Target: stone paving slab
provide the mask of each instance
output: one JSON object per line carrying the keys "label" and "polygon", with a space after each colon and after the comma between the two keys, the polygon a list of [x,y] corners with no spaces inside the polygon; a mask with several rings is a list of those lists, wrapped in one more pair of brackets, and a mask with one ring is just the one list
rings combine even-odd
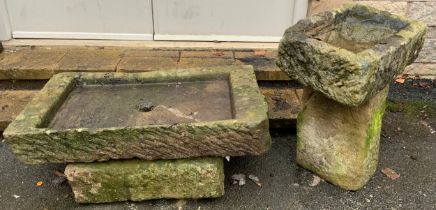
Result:
{"label": "stone paving slab", "polygon": [[254,67],[258,80],[269,81],[286,81],[290,80],[289,76],[280,70],[275,64],[275,60],[277,56],[277,50],[258,50],[254,51],[235,51],[235,58],[237,64],[252,65]]}
{"label": "stone paving slab", "polygon": [[360,1],[357,3],[374,7],[375,8],[389,12],[393,14],[404,16],[408,15],[407,14],[407,2],[397,1],[394,2],[390,1]]}
{"label": "stone paving slab", "polygon": [[56,68],[56,72],[77,71],[115,71],[121,56],[121,51],[117,50],[97,49],[74,49],[68,51],[63,59],[59,63]]}
{"label": "stone paving slab", "polygon": [[179,68],[206,67],[224,65],[253,65],[258,80],[289,80],[289,77],[277,68],[274,61],[277,51],[273,50],[174,50],[147,49],[121,48],[73,47],[61,47],[57,46],[52,48],[44,47],[36,47],[33,52],[31,47],[10,47],[4,53],[0,54],[0,80],[15,79],[50,79],[55,73],[73,71],[71,72],[84,71],[113,71],[134,72],[168,68]]}
{"label": "stone paving slab", "polygon": [[255,58],[255,57],[259,58],[263,58],[263,57],[267,58],[271,58],[275,59],[277,56],[278,51],[276,50],[256,50],[254,51],[235,51],[235,59],[248,58]]}
{"label": "stone paving slab", "polygon": [[44,81],[38,82],[18,81],[14,82],[8,81],[0,81],[0,131],[3,131],[8,125],[22,110],[24,107],[33,97],[38,91],[45,83]]}
{"label": "stone paving slab", "polygon": [[172,160],[163,160],[151,161],[135,160],[113,161],[98,163],[76,163],[67,165],[65,172],[74,193],[76,202],[81,203],[101,203],[132,200],[130,201],[136,201],[165,198],[186,199],[211,198],[220,197],[224,195],[224,166],[222,158],[215,158],[208,157],[203,158]]}
{"label": "stone paving slab", "polygon": [[12,120],[14,120],[17,115],[21,112],[24,107],[33,97],[38,91],[36,90],[4,90],[0,91],[0,131],[4,130]]}
{"label": "stone paving slab", "polygon": [[[13,49],[6,49],[0,56],[0,80],[15,79],[50,79],[55,73],[69,71],[113,71],[116,69],[123,72],[133,72],[155,70],[167,68],[179,68],[202,67],[222,65],[253,65],[258,80],[263,81],[287,81],[291,79],[275,65],[276,50],[253,50],[225,51],[224,56],[222,57],[217,56],[213,57],[213,53],[223,51],[213,51],[209,50],[199,51],[190,51],[192,58],[178,58],[182,50],[143,50],[127,48],[104,48],[102,49],[90,47],[38,47],[34,48],[26,47],[17,47]],[[436,62],[434,58],[435,46],[434,40],[428,39],[421,55],[418,59],[419,62]],[[436,27],[429,27],[428,37],[436,36]],[[235,60],[225,57],[230,57],[228,53],[234,53]]]}
{"label": "stone paving slab", "polygon": [[436,39],[436,27],[428,27],[427,30],[427,37],[425,38],[430,39]]}
{"label": "stone paving slab", "polygon": [[253,66],[257,76],[258,80],[265,80],[269,81],[280,80],[290,80],[289,76],[278,68],[275,63],[275,59],[271,58],[246,57],[244,58],[240,58],[236,59],[236,63],[239,64],[247,65],[251,65]]}
{"label": "stone paving slab", "polygon": [[436,3],[433,1],[427,1],[425,2],[409,2],[408,15],[411,18],[416,19],[422,21],[428,25],[429,26],[436,26]]}
{"label": "stone paving slab", "polygon": [[418,58],[414,61],[419,63],[421,63],[419,62],[432,63],[436,63],[436,39],[427,39],[424,44],[420,53],[419,54]]}
{"label": "stone paving slab", "polygon": [[233,51],[216,51],[212,50],[198,51],[184,50],[186,51],[181,51],[180,57],[183,58],[217,58],[232,59],[234,58],[233,53]]}
{"label": "stone paving slab", "polygon": [[66,52],[63,50],[47,48],[28,48],[24,49],[20,48],[15,49],[17,50],[6,50],[1,54],[0,67],[0,80],[11,79],[46,79],[51,77],[54,73],[55,69],[57,69],[57,64],[64,56]]}
{"label": "stone paving slab", "polygon": [[179,63],[178,61],[177,68],[180,69],[192,68],[203,67],[224,66],[230,65],[234,65],[235,63],[233,59],[217,58],[207,58],[209,57],[201,58],[185,58],[181,57]]}
{"label": "stone paving slab", "polygon": [[157,57],[174,58],[179,59],[180,55],[180,51],[174,50],[145,50],[133,49],[129,49],[131,50],[126,50],[124,53],[124,57]]}
{"label": "stone paving slab", "polygon": [[176,69],[177,67],[177,58],[169,57],[123,57],[117,67],[117,71],[124,72],[131,72],[150,71],[155,70],[172,69]]}
{"label": "stone paving slab", "polygon": [[403,74],[407,74],[409,76],[407,77],[415,78],[415,76],[417,76],[421,79],[436,79],[436,63],[428,63],[430,64],[424,63],[415,63],[407,67]]}

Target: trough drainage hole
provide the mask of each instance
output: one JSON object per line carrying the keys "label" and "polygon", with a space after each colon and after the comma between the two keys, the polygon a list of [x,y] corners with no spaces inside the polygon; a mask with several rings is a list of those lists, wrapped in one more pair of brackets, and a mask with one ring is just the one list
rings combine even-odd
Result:
{"label": "trough drainage hole", "polygon": [[148,112],[152,111],[155,107],[155,104],[152,102],[141,100],[140,101],[137,105],[137,109],[141,112]]}

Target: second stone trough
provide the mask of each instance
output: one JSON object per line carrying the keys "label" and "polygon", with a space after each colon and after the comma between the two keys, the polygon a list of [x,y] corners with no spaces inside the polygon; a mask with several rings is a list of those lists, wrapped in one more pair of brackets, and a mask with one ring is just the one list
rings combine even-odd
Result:
{"label": "second stone trough", "polygon": [[357,190],[364,186],[375,172],[378,162],[380,134],[382,121],[388,89],[388,84],[410,64],[415,60],[423,45],[426,28],[423,23],[397,16],[367,6],[351,4],[333,11],[321,13],[300,21],[295,25],[286,30],[280,44],[277,65],[292,78],[306,86],[303,98],[304,103],[302,109],[297,118],[297,146],[296,159],[298,164],[312,171],[328,181],[348,190]]}

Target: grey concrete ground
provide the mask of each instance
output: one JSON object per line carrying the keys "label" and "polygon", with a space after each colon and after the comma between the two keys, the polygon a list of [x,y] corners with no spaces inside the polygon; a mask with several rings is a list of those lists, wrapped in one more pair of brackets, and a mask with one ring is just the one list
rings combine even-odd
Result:
{"label": "grey concrete ground", "polygon": [[[191,201],[161,200],[142,202],[125,202],[109,204],[87,205],[75,204],[71,190],[66,182],[58,184],[59,178],[52,174],[54,170],[62,171],[65,166],[52,164],[31,166],[20,163],[11,153],[4,143],[0,143],[0,209],[136,209],[203,209],[436,209],[436,133],[431,132],[436,129],[436,81],[409,81],[404,84],[393,85],[391,90],[389,108],[385,115],[382,134],[380,162],[376,173],[365,188],[356,192],[345,191],[323,181],[315,186],[311,186],[314,178],[313,174],[299,167],[294,163],[295,135],[292,128],[287,131],[272,131],[273,139],[272,149],[265,155],[257,157],[246,157],[232,158],[230,162],[226,163],[226,194],[223,198]],[[252,174],[258,176],[262,184],[261,188],[247,178],[247,184],[243,186],[231,185],[230,175],[237,173]],[[400,174],[400,178],[392,180],[380,171],[385,168],[390,168]],[[43,181],[44,185],[40,187],[35,186],[37,181]]]}

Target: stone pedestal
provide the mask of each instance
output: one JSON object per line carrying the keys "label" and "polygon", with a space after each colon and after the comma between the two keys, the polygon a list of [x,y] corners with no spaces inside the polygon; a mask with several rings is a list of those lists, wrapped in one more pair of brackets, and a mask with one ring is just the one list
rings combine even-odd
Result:
{"label": "stone pedestal", "polygon": [[424,43],[426,28],[425,24],[359,4],[350,4],[332,11],[321,13],[302,20],[286,30],[279,47],[277,65],[292,78],[311,89],[305,92],[303,99],[305,103],[297,119],[297,163],[314,172],[328,181],[349,190],[356,190],[360,188],[368,181],[375,171],[377,166],[380,134],[382,121],[388,89],[388,84],[410,64],[416,59]]}
{"label": "stone pedestal", "polygon": [[65,173],[74,193],[76,202],[83,203],[99,203],[131,200],[136,201],[165,198],[188,199],[221,197],[224,193],[224,168],[223,159],[218,157],[208,157],[204,158],[172,160],[157,160],[153,161],[139,160],[128,160],[86,163],[78,163],[70,164],[65,168]]}
{"label": "stone pedestal", "polygon": [[364,186],[376,170],[378,159],[380,134],[382,122],[382,118],[385,108],[385,102],[388,91],[388,86],[366,102],[356,107],[345,106],[340,103],[328,98],[319,92],[313,92],[306,88],[303,100],[306,100],[301,112],[299,113],[297,121],[297,163],[305,168],[310,170],[317,174],[324,179],[343,188],[350,190],[356,190]]}

